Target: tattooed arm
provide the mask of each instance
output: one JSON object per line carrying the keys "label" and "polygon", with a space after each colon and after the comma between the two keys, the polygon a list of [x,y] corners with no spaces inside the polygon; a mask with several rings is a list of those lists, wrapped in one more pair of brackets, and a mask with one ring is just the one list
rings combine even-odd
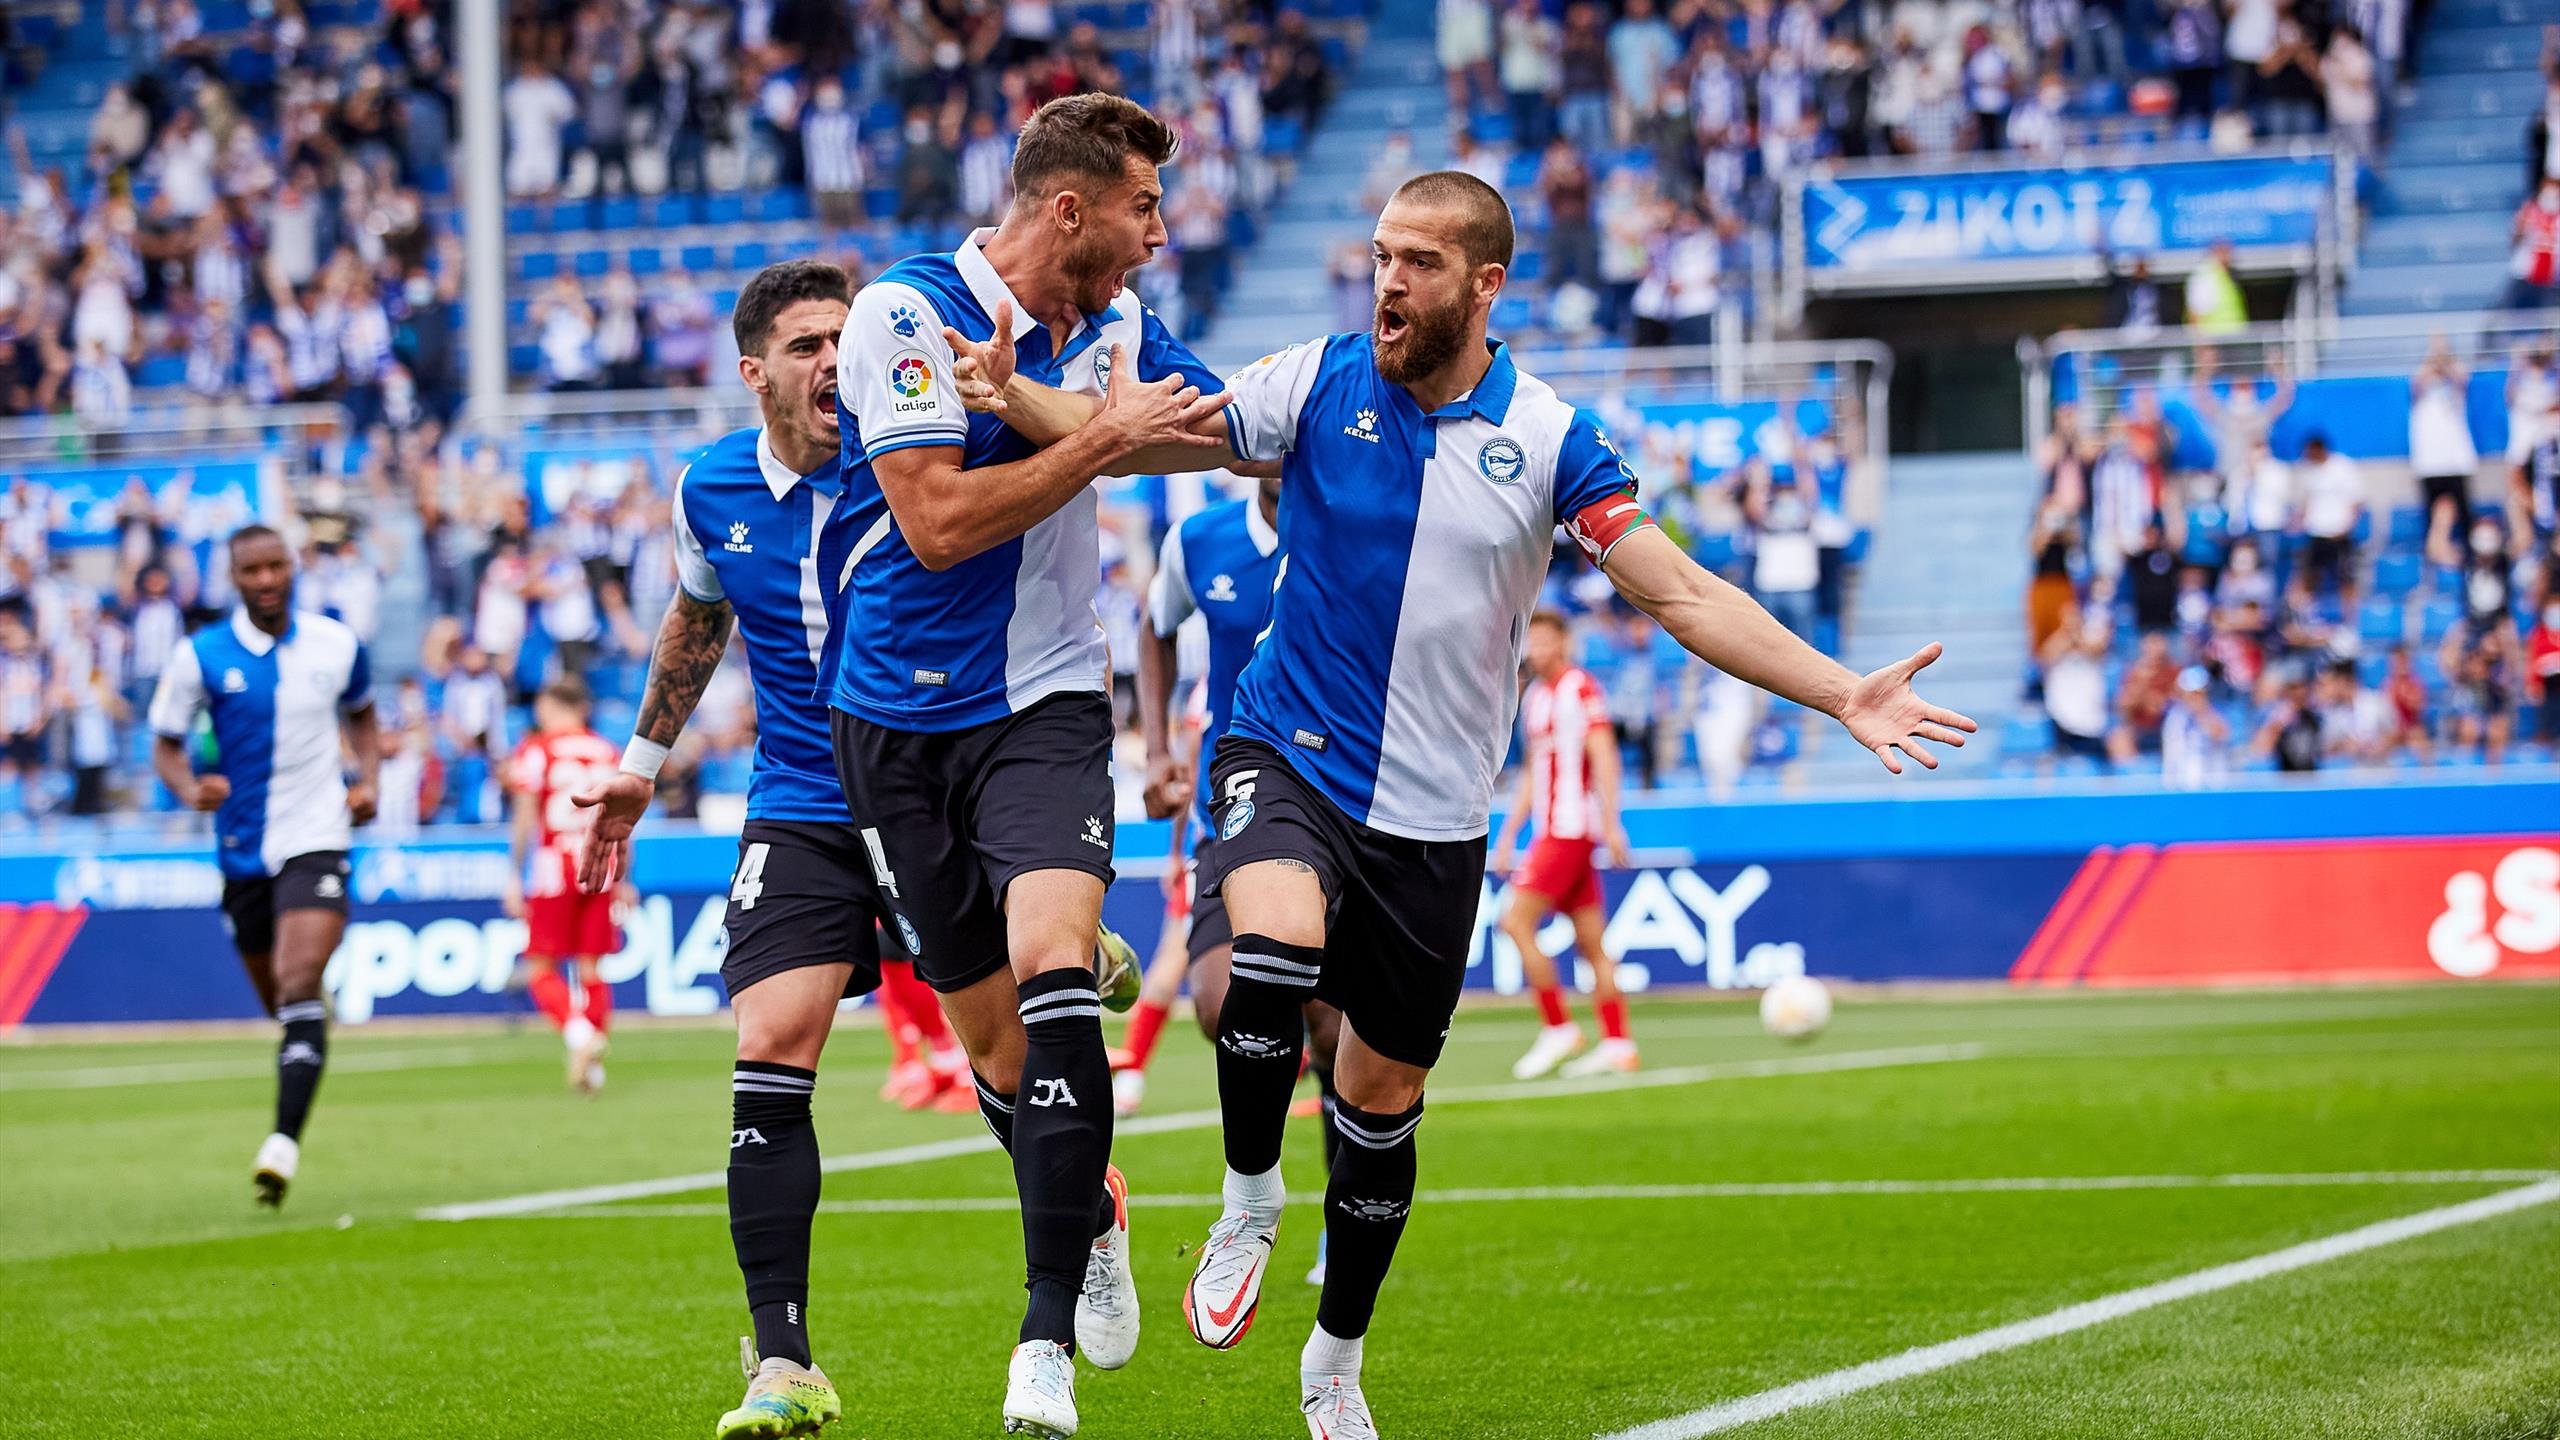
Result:
{"label": "tattooed arm", "polygon": [[[633,748],[651,747],[659,757],[677,741],[718,666],[733,627],[733,612],[727,600],[702,601],[679,585],[661,622],[633,736]],[[633,753],[627,750],[623,768],[608,779],[571,797],[577,806],[597,809],[595,821],[579,845],[578,884],[587,893],[600,893],[628,875],[632,832],[655,796],[655,764],[635,768]]]}

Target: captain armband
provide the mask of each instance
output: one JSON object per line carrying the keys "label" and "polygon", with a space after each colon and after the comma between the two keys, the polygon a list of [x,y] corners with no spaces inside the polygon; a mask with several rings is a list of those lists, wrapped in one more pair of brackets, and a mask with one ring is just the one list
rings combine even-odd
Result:
{"label": "captain armband", "polygon": [[1654,523],[1631,488],[1588,505],[1571,517],[1566,526],[1567,531],[1595,565],[1603,564],[1616,544],[1630,534]]}

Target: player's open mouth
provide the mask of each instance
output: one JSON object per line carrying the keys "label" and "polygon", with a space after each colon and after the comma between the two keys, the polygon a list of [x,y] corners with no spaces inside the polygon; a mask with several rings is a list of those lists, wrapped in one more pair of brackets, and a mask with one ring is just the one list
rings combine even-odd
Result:
{"label": "player's open mouth", "polygon": [[836,423],[838,417],[837,406],[837,388],[831,385],[818,392],[814,398],[814,407],[818,415],[830,424]]}
{"label": "player's open mouth", "polygon": [[1408,322],[1399,311],[1382,307],[1377,312],[1375,324],[1375,337],[1379,342],[1392,343],[1403,338],[1409,328]]}

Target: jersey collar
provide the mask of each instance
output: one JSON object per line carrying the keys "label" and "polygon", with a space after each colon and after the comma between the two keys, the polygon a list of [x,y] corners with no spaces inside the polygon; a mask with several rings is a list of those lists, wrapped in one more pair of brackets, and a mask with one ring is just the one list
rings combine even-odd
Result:
{"label": "jersey collar", "polygon": [[236,638],[253,655],[264,656],[281,643],[293,639],[299,620],[289,611],[287,631],[281,637],[268,634],[251,621],[244,607],[235,607],[231,619],[231,627]]}
{"label": "jersey collar", "polygon": [[1503,423],[1517,386],[1517,370],[1503,341],[1491,338],[1488,342],[1492,357],[1487,371],[1470,391],[1427,415],[1428,420],[1479,418],[1496,425]]}
{"label": "jersey collar", "polygon": [[1258,496],[1248,496],[1245,503],[1245,514],[1247,533],[1260,556],[1269,557],[1278,546],[1279,538],[1274,527],[1264,520]]}
{"label": "jersey collar", "polygon": [[756,435],[755,454],[761,476],[776,501],[785,500],[797,484],[808,481],[814,489],[825,491],[824,485],[793,470],[775,454],[770,443],[768,428],[759,428]]}
{"label": "jersey collar", "polygon": [[983,245],[997,234],[995,227],[981,227],[971,233],[953,257],[958,273],[983,311],[992,319],[1000,304],[1010,304],[1013,322],[1011,339],[1018,342],[1031,331],[1041,328],[1040,323],[1012,293],[983,253]]}

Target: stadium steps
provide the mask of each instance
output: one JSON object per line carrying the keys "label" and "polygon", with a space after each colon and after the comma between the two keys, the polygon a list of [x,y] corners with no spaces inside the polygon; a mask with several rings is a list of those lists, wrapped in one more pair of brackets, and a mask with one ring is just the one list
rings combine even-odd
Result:
{"label": "stadium steps", "polygon": [[2508,218],[2522,198],[2525,179],[2524,136],[2541,96],[2539,22],[2552,18],[2549,0],[2441,0],[2418,41],[2419,77],[2416,95],[2395,107],[2393,143],[2371,188],[2371,211],[2357,270],[2348,281],[2341,308],[2354,315],[2485,309],[2497,304],[2505,283]]}
{"label": "stadium steps", "polygon": [[1417,163],[1426,168],[1446,162],[1446,97],[1431,47],[1431,7],[1399,4],[1382,7],[1366,46],[1298,162],[1297,174],[1264,220],[1250,264],[1238,266],[1234,282],[1197,349],[1216,366],[1234,365],[1333,328],[1334,305],[1325,267],[1328,254],[1344,240],[1366,238],[1373,218],[1362,205],[1361,186],[1384,133],[1401,128],[1412,133]]}
{"label": "stadium steps", "polygon": [[[1844,662],[1861,673],[1898,661],[1932,639],[1946,644],[1948,653],[1925,675],[1923,690],[1931,700],[1975,717],[1986,733],[1969,744],[1962,768],[1969,774],[1987,774],[1997,749],[1997,733],[2014,711],[2027,659],[2023,607],[2029,565],[2023,537],[2038,487],[2032,467],[2022,455],[2012,453],[1897,456],[1845,630]],[[1824,726],[1806,758],[1798,762],[1803,783],[1825,785],[1883,778],[1871,757],[1864,756],[1834,727]]]}

